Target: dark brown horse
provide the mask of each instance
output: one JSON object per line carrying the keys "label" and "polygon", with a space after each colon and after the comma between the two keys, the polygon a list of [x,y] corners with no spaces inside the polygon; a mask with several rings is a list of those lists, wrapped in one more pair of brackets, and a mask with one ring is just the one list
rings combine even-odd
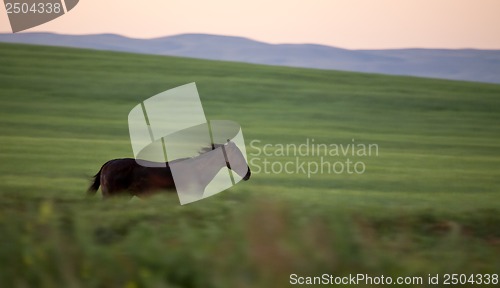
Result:
{"label": "dark brown horse", "polygon": [[[136,159],[131,158],[117,159],[111,160],[105,163],[94,177],[94,181],[91,185],[88,190],[89,195],[94,195],[100,186],[104,198],[121,195],[130,197],[134,196],[143,197],[156,193],[163,190],[171,192],[177,192],[171,167],[182,167],[183,164],[190,169],[181,169],[175,170],[183,172],[181,176],[189,181],[189,186],[195,186],[197,191],[204,191],[205,187],[210,183],[220,170],[224,167],[231,169],[245,180],[250,178],[251,172],[242,153],[232,141],[225,144],[215,144],[209,149],[203,149],[198,156],[191,158],[186,158],[174,160],[161,165],[164,167],[159,167],[158,163],[141,160],[145,165],[141,165],[137,163]],[[221,159],[220,153],[208,153],[209,151],[220,149],[224,152],[224,158]]]}

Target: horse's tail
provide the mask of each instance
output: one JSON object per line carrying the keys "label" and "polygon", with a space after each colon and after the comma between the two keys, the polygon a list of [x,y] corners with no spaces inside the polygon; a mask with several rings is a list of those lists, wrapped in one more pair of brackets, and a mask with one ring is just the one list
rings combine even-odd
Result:
{"label": "horse's tail", "polygon": [[87,193],[90,196],[94,196],[97,191],[100,185],[101,172],[104,165],[103,165],[97,174],[93,177],[94,179],[94,180],[90,187],[88,188]]}

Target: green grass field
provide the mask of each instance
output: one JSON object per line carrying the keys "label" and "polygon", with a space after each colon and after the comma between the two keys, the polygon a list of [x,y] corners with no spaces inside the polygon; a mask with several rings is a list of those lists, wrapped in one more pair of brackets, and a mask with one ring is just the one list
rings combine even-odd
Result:
{"label": "green grass field", "polygon": [[[326,273],[337,275],[364,273],[375,276],[424,276],[439,273],[500,273],[500,85],[267,66],[61,48],[0,44],[0,287],[285,287],[289,285],[289,275],[316,276]],[[302,144],[309,138],[318,143],[376,143],[379,147],[379,156],[356,159],[366,162],[364,174],[276,174],[254,173],[251,179],[217,195],[189,205],[180,206],[176,195],[162,195],[143,201],[103,201],[98,197],[87,199],[85,195],[91,178],[108,159],[132,156],[127,123],[128,112],[141,101],[160,92],[195,81],[208,118],[233,120],[241,123],[247,145],[253,140],[261,140],[260,144]],[[286,162],[295,157],[268,156],[269,161]],[[247,146],[250,160],[257,149]],[[316,161],[318,156],[301,157],[305,161]]]}

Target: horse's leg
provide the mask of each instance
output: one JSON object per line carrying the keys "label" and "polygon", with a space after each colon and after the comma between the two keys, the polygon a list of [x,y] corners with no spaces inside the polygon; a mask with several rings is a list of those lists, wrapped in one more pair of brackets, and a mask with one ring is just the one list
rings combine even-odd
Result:
{"label": "horse's leg", "polygon": [[129,192],[132,198],[134,196],[140,197],[144,195],[149,188],[148,186],[149,186],[146,179],[144,178],[140,178],[134,180],[132,185],[129,188]]}
{"label": "horse's leg", "polygon": [[133,179],[129,188],[131,195],[141,198],[145,198],[154,194],[158,190],[159,186],[158,182],[154,174],[154,171],[147,167],[141,167],[135,170],[133,174]]}
{"label": "horse's leg", "polygon": [[107,178],[107,166],[103,167],[100,180],[101,184],[101,190],[103,198],[107,198],[112,195],[111,194],[110,192],[109,182]]}

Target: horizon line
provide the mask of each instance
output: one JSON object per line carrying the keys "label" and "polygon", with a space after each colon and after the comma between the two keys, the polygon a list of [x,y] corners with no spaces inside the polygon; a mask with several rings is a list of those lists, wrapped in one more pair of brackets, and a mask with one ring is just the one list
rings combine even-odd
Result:
{"label": "horizon line", "polygon": [[190,32],[153,37],[144,38],[127,36],[119,33],[96,33],[74,34],[62,33],[46,31],[25,31],[14,33],[7,31],[0,31],[0,35],[13,35],[13,36],[21,34],[50,34],[66,36],[85,36],[108,35],[118,36],[124,38],[136,40],[153,40],[178,36],[187,35],[197,35],[221,37],[238,38],[269,45],[312,45],[352,51],[365,51],[388,50],[457,50],[455,51],[464,50],[496,51],[500,51],[500,48],[490,49],[470,47],[449,48],[437,47],[425,47],[421,46],[378,48],[368,48],[356,49],[317,43],[303,42],[283,42],[277,43],[267,42],[244,36],[232,35],[216,34],[196,32]]}

